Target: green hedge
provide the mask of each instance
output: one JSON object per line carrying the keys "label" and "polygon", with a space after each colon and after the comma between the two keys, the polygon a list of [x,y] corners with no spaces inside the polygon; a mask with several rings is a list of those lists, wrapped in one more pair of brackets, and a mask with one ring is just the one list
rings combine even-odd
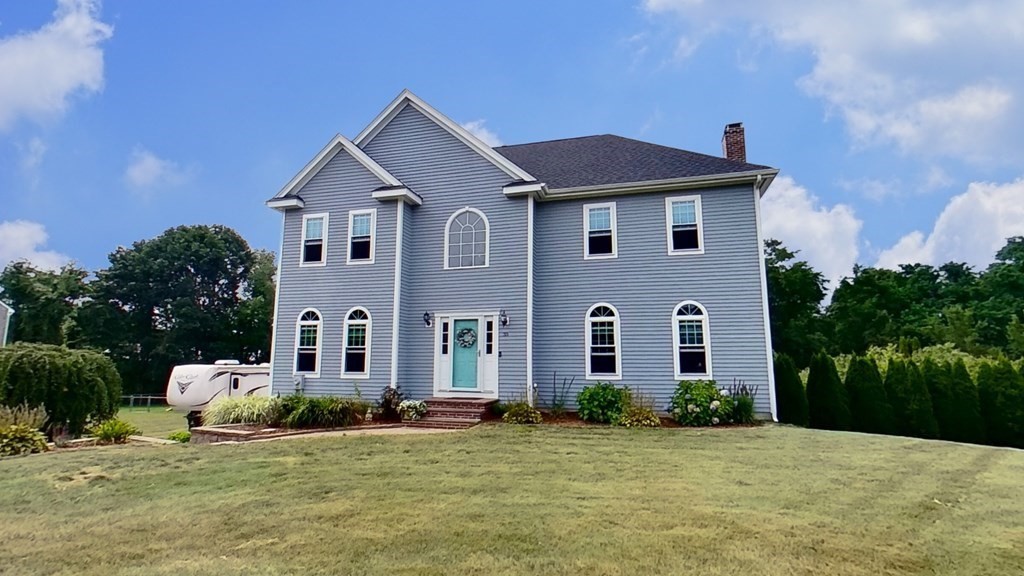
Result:
{"label": "green hedge", "polygon": [[852,426],[852,430],[869,433],[890,434],[894,433],[895,425],[893,410],[888,398],[881,375],[874,361],[863,357],[853,357],[850,362],[846,375],[845,383],[849,395]]}
{"label": "green hedge", "polygon": [[981,366],[978,376],[978,391],[982,416],[985,424],[988,443],[995,445],[1024,448],[1024,377],[1005,359],[997,363],[987,363]]}
{"label": "green hedge", "polygon": [[794,362],[790,357],[784,354],[778,354],[775,359],[774,370],[777,410],[777,415],[779,422],[801,426],[808,426],[808,403],[806,391]]}
{"label": "green hedge", "polygon": [[913,362],[894,359],[889,362],[885,382],[886,392],[896,420],[896,433],[901,435],[922,438],[939,438],[939,432],[933,409],[929,392],[919,369]]}
{"label": "green hedge", "polygon": [[823,353],[818,353],[813,357],[810,365],[807,386],[807,397],[809,412],[809,425],[813,428],[833,430],[851,430],[851,416],[847,391],[839,376],[832,358]]}
{"label": "green hedge", "polygon": [[63,426],[71,435],[81,435],[89,421],[98,422],[111,418],[117,411],[121,395],[122,383],[116,368],[109,358],[95,351],[71,349],[52,345],[19,343],[11,346],[0,348],[0,404],[13,407],[22,404],[45,407],[50,427]]}
{"label": "green hedge", "polygon": [[950,393],[956,408],[950,415],[940,420],[940,431],[943,439],[960,442],[985,443],[985,428],[981,413],[978,388],[971,376],[965,363],[961,360],[957,360],[948,367],[948,374]]}

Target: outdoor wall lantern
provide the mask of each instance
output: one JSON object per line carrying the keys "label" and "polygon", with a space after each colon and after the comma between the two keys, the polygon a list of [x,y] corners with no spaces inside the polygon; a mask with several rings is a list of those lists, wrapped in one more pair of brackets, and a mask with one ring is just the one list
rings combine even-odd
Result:
{"label": "outdoor wall lantern", "polygon": [[508,325],[509,319],[505,309],[501,309],[499,312],[499,318],[500,324],[504,327]]}
{"label": "outdoor wall lantern", "polygon": [[432,316],[429,311],[425,311],[423,315],[423,319],[425,327],[429,327],[428,328],[432,326]]}

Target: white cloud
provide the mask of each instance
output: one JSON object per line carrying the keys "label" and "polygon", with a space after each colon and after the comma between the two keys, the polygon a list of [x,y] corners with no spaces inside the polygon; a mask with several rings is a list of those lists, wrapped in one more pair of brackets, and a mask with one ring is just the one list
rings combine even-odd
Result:
{"label": "white cloud", "polygon": [[1024,68],[1018,55],[1024,50],[1024,3],[995,0],[956,1],[952,0],[873,0],[809,3],[799,0],[740,0],[726,3],[691,0],[646,0],[644,8],[664,21],[664,14],[677,14],[683,18],[671,24],[684,43],[694,45],[707,36],[744,25],[753,37],[767,37],[782,47],[808,51],[815,64],[797,83],[807,94],[823,99],[828,111],[842,118],[857,147],[892,143],[903,151],[928,156],[954,156],[978,162],[1013,161],[1024,149],[1016,129],[1024,124]]}
{"label": "white cloud", "polygon": [[829,282],[829,290],[834,289],[840,279],[851,274],[859,253],[859,236],[863,223],[849,206],[840,204],[830,207],[823,205],[819,199],[788,176],[779,176],[761,200],[763,236],[780,240],[791,250],[799,250],[798,257],[807,261],[813,268],[822,273]]}
{"label": "white cloud", "polygon": [[132,152],[129,164],[125,170],[123,177],[125,184],[131,189],[138,192],[144,192],[163,187],[179,185],[188,179],[189,173],[174,162],[160,158],[148,150],[138,147]]}
{"label": "white cloud", "polygon": [[98,20],[99,3],[91,0],[59,0],[52,21],[37,30],[20,33],[0,39],[0,107],[0,131],[9,128],[18,119],[24,117],[39,120],[59,115],[65,111],[70,97],[79,92],[99,92],[103,86],[103,52],[99,45],[112,36],[114,28]]}
{"label": "white cloud", "polygon": [[489,146],[493,147],[502,146],[503,144],[497,134],[485,127],[486,119],[478,120],[462,123],[461,126]]}
{"label": "white cloud", "polygon": [[860,178],[862,179],[850,180],[843,179],[838,182],[839,187],[847,191],[858,193],[871,200],[878,202],[882,201],[890,197],[899,196],[903,185],[899,179],[893,179],[883,180],[867,178]]}
{"label": "white cloud", "polygon": [[46,144],[38,137],[32,137],[26,145],[19,147],[22,153],[21,160],[21,166],[23,170],[29,173],[34,173],[40,166],[47,150]]}
{"label": "white cloud", "polygon": [[877,263],[879,267],[894,268],[906,263],[920,263],[938,265],[950,261],[965,262],[979,268],[991,263],[995,254],[1010,236],[1024,235],[1024,178],[1008,183],[971,183],[965,192],[952,198],[937,219],[931,232],[927,235],[919,230],[906,235],[890,248],[881,252]]}
{"label": "white cloud", "polygon": [[22,220],[0,222],[0,270],[12,261],[27,260],[39,268],[54,270],[71,261],[69,257],[58,252],[44,249],[48,239],[48,235],[43,224]]}

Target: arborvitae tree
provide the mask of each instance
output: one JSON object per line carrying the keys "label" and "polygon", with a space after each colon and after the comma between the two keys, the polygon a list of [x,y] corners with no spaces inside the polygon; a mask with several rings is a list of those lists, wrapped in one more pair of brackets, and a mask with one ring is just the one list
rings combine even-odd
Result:
{"label": "arborvitae tree", "polygon": [[958,407],[952,395],[951,371],[947,363],[940,364],[927,357],[920,366],[920,372],[930,396],[934,415],[939,431],[939,437],[947,440],[946,429],[954,426],[953,421]]}
{"label": "arborvitae tree", "polygon": [[853,431],[884,434],[893,434],[895,429],[893,410],[888,400],[881,376],[875,363],[871,360],[861,357],[853,357],[847,371],[845,383],[848,394]]}
{"label": "arborvitae tree", "polygon": [[979,403],[979,392],[962,358],[948,366],[948,379],[951,401],[954,407],[952,413],[948,416],[946,421],[940,419],[940,431],[944,439],[961,442],[981,443],[985,442],[985,431]]}
{"label": "arborvitae tree", "polygon": [[839,376],[832,358],[823,352],[819,352],[812,358],[807,387],[807,393],[809,420],[810,427],[815,428],[833,430],[850,430],[851,419],[847,391]]}
{"label": "arborvitae tree", "polygon": [[779,422],[801,426],[808,426],[808,402],[806,392],[794,362],[788,355],[778,354],[775,359],[774,364],[775,392],[777,407],[777,414]]}
{"label": "arborvitae tree", "polygon": [[1024,448],[1024,380],[1008,361],[1004,359],[996,363],[986,363],[981,366],[978,377],[978,392],[982,415],[986,429],[987,442],[994,445]]}
{"label": "arborvitae tree", "polygon": [[885,384],[886,391],[896,419],[896,432],[902,435],[923,438],[937,438],[939,434],[928,389],[919,370],[913,362],[894,359],[889,362]]}

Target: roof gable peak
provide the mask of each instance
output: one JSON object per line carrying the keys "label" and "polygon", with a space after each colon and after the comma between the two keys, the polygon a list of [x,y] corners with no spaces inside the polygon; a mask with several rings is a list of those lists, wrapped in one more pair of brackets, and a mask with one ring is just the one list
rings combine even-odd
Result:
{"label": "roof gable peak", "polygon": [[293,195],[307,183],[341,151],[345,151],[387,186],[404,186],[400,181],[371,158],[360,148],[341,134],[336,134],[320,152],[273,197],[277,199]]}

